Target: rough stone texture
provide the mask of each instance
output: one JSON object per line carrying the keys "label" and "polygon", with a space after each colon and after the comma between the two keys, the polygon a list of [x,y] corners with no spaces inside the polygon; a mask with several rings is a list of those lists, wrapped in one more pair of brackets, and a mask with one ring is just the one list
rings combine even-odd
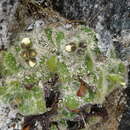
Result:
{"label": "rough stone texture", "polygon": [[15,30],[12,28],[16,27],[15,22],[16,24],[16,19],[15,17],[16,11],[18,7],[19,3],[19,0],[1,0],[0,3],[0,49],[3,45],[7,48],[9,44],[11,35],[12,35],[12,30]]}
{"label": "rough stone texture", "polygon": [[[102,52],[103,52],[106,56],[108,51],[111,47],[113,43],[113,34],[120,35],[122,30],[124,29],[128,29],[130,24],[128,16],[128,6],[127,0],[109,0],[111,1],[105,0],[99,0],[101,1],[95,0],[61,0],[48,0],[50,1],[42,0],[36,0],[41,6],[45,7],[52,5],[53,9],[59,12],[63,16],[71,20],[79,20],[83,21],[88,25],[94,28],[98,34],[97,35],[99,47]],[[20,2],[20,0],[2,0],[0,3],[0,46],[4,45],[7,46],[9,45],[12,33],[12,32],[17,30],[17,26],[16,25],[22,20],[17,20],[16,15],[17,8],[19,8]],[[18,11],[20,15],[26,15],[20,10]],[[124,53],[122,52],[118,52],[122,54]],[[24,19],[24,17],[22,21],[26,20]],[[118,44],[114,44],[115,46]]]}
{"label": "rough stone texture", "polygon": [[21,130],[22,118],[23,118],[22,115],[19,114],[17,110],[12,107],[8,104],[3,104],[1,101],[0,103],[0,118],[1,116],[0,123],[0,130],[15,130],[13,129],[17,130],[15,129],[20,130]]}
{"label": "rough stone texture", "polygon": [[[97,37],[99,42],[98,42],[100,50],[101,50],[106,56],[108,51],[111,47],[113,43],[113,36],[114,34],[119,35],[121,35],[121,31],[125,29],[129,29],[130,27],[130,18],[128,17],[129,13],[128,14],[129,10],[128,6],[130,6],[130,2],[126,2],[129,0],[99,0],[70,0],[48,0],[50,1],[42,0],[37,0],[35,1],[42,5],[41,6],[45,7],[52,5],[53,9],[59,12],[63,16],[71,20],[79,20],[83,21],[88,25],[94,28],[98,34]],[[9,45],[12,33],[12,32],[17,30],[17,26],[15,25],[19,24],[20,20],[17,21],[15,16],[16,14],[17,8],[19,8],[20,2],[20,0],[1,0],[0,3],[0,46],[4,45],[7,46]],[[120,44],[115,44],[117,43],[114,44],[116,47],[120,57],[125,53],[119,49],[118,45],[122,45]],[[21,14],[22,10],[18,11],[20,15],[23,15],[24,13]],[[25,3],[23,0],[22,1]]]}
{"label": "rough stone texture", "polygon": [[102,52],[107,53],[108,50],[113,42],[112,40],[113,34],[120,34],[121,30],[129,27],[128,22],[124,22],[128,14],[127,1],[128,0],[99,0],[75,0],[53,0],[52,3],[53,8],[57,11],[60,12],[61,15],[71,20],[81,20],[85,21],[86,24],[96,29],[97,33],[98,33],[99,47]]}

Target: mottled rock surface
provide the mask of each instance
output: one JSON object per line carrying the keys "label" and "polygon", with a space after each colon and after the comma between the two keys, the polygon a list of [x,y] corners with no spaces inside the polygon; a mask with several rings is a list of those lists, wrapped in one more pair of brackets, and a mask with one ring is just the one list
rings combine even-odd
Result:
{"label": "mottled rock surface", "polygon": [[11,35],[12,35],[12,31],[13,29],[16,25],[15,26],[16,22],[16,16],[15,18],[16,11],[20,3],[19,4],[19,0],[1,0],[0,3],[0,49],[3,45],[7,48],[9,44]]}
{"label": "mottled rock surface", "polygon": [[52,3],[53,8],[57,11],[63,16],[71,20],[81,20],[85,22],[88,25],[94,28],[99,35],[98,36],[100,50],[105,53],[107,52],[113,42],[113,40],[112,39],[114,34],[119,35],[122,29],[128,29],[130,26],[129,22],[126,22],[126,18],[128,20],[128,6],[127,0],[99,0],[101,1],[95,0],[75,0],[77,1],[71,0],[62,0],[64,1],[57,0],[53,0]]}
{"label": "mottled rock surface", "polygon": [[0,118],[1,116],[0,123],[0,130],[11,130],[16,129],[14,130],[18,129],[16,130],[21,130],[22,119],[22,115],[19,114],[17,110],[12,107],[11,105],[2,103],[1,101],[0,104]]}

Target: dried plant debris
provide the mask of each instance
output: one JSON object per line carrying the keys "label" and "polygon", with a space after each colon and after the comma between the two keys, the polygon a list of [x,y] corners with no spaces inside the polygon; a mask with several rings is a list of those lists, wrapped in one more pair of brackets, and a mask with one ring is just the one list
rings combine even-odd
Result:
{"label": "dried plant debris", "polygon": [[[96,33],[87,26],[75,24],[68,28],[62,23],[54,25],[46,25],[28,32],[24,32],[23,34],[19,34],[19,36],[11,47],[6,51],[0,51],[0,73],[1,77],[0,82],[0,100],[11,105],[21,113],[24,117],[24,122],[22,126],[22,130],[53,130],[57,129],[60,130],[64,129],[73,130],[77,130],[83,128],[88,128],[92,129],[101,123],[110,126],[111,121],[114,121],[119,120],[125,106],[122,102],[125,104],[124,94],[122,98],[122,92],[126,87],[126,83],[125,79],[127,70],[124,62],[117,58],[114,52],[114,47],[106,58],[99,50],[96,38]],[[109,130],[109,128],[105,128],[104,130]],[[96,127],[98,128],[101,130],[101,127]]]}
{"label": "dried plant debris", "polygon": [[79,116],[78,116],[75,118],[71,120],[68,120],[67,122],[68,126],[68,130],[78,130],[82,128],[85,128],[85,126],[90,117],[95,116],[100,116],[104,119],[102,120],[106,119],[105,120],[108,118],[108,114],[106,109],[100,105],[98,104],[85,104],[85,105],[77,109],[80,111],[77,112]]}
{"label": "dried plant debris", "polygon": [[[96,116],[100,116],[104,119],[107,119],[108,114],[107,113],[106,109],[103,107],[99,105],[95,104],[94,105],[90,104],[87,104],[79,108],[79,111],[77,117],[74,117],[76,118],[70,120],[66,119],[62,119],[60,120],[65,120],[65,121],[67,124],[67,129],[70,130],[77,130],[83,128],[85,128],[85,123],[87,123],[87,122],[90,117],[95,115]],[[23,126],[23,130],[27,129],[28,128],[29,130],[33,129],[38,128],[37,123],[38,122],[39,122],[43,130],[49,130],[51,126],[52,125],[56,125],[59,130],[58,124],[60,124],[60,121],[55,121],[51,120],[55,113],[57,108],[57,106],[56,106],[51,109],[51,110],[44,113],[40,115],[33,115],[25,117]],[[86,110],[91,109],[88,111]]]}
{"label": "dried plant debris", "polygon": [[59,78],[57,74],[54,74],[54,75],[50,80],[45,83],[44,84],[44,96],[46,104],[47,109],[48,107],[52,107],[56,104],[57,104],[59,100],[60,92],[58,86],[56,86],[56,82],[57,83]]}
{"label": "dried plant debris", "polygon": [[80,86],[78,91],[77,92],[77,96],[78,96],[82,97],[86,95],[86,91],[88,91],[86,90],[94,92],[94,87],[89,85],[81,79],[79,77]]}
{"label": "dried plant debris", "polygon": [[[39,115],[33,115],[27,116],[24,118],[23,129],[21,130],[26,130],[26,129],[30,130],[34,130],[35,128],[39,130],[38,127],[41,127],[42,129],[43,130],[50,130],[51,124],[54,124],[53,120],[52,122],[51,120],[53,116],[57,114],[57,104],[53,105],[53,106],[51,110]],[[39,125],[41,126],[38,126]]]}

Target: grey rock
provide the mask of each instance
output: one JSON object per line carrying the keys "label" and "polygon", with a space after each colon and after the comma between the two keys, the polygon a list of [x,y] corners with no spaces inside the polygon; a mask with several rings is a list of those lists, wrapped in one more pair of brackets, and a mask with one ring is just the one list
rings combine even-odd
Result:
{"label": "grey rock", "polygon": [[5,104],[1,102],[0,103],[0,118],[1,116],[0,121],[0,130],[14,130],[14,128],[11,126],[15,124],[15,129],[19,130],[21,130],[21,126],[23,119],[22,115],[19,115],[18,111],[17,110],[12,108],[9,104]]}
{"label": "grey rock", "polygon": [[36,20],[36,21],[30,24],[25,30],[26,31],[31,31],[35,29],[40,29],[43,25],[44,27],[44,23],[45,24],[43,20]]}
{"label": "grey rock", "polygon": [[125,29],[129,27],[127,20],[128,10],[127,0],[85,0],[61,0],[52,0],[52,5],[55,10],[59,12],[60,12],[61,15],[68,19],[73,20],[81,20],[85,22],[89,26],[94,28],[98,34],[98,38],[99,42],[98,44],[101,51],[105,53],[103,54],[107,54],[108,50],[113,42],[112,39],[113,34],[117,34],[120,35],[121,30]]}
{"label": "grey rock", "polygon": [[19,0],[0,0],[0,49],[2,45],[3,45],[7,47],[8,47],[10,42],[10,38],[12,34],[11,30],[13,25],[15,25],[16,21],[16,20],[15,16],[16,12],[17,9],[19,4],[20,4]]}
{"label": "grey rock", "polygon": [[106,30],[102,24],[101,23],[103,19],[104,18],[100,18],[99,16],[99,22],[97,22],[96,26],[97,36],[98,42],[98,46],[100,50],[102,53],[106,53],[106,56],[108,51],[110,48],[111,50],[112,42],[113,44],[112,37],[109,30]]}

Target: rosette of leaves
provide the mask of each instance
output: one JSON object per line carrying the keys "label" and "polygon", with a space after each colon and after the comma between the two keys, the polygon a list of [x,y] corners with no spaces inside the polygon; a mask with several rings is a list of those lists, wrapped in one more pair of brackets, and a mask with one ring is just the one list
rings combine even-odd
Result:
{"label": "rosette of leaves", "polygon": [[[72,118],[74,115],[70,113],[68,109],[75,109],[79,107],[85,103],[102,103],[107,95],[114,89],[120,87],[125,87],[125,76],[126,68],[124,63],[118,59],[117,59],[115,55],[113,56],[113,50],[109,52],[111,53],[108,57],[103,56],[99,49],[95,40],[95,34],[93,30],[87,27],[83,26],[79,26],[79,27],[68,30],[61,30],[50,28],[45,28],[45,35],[47,38],[47,42],[49,47],[53,46],[56,51],[58,50],[59,54],[57,56],[56,52],[49,52],[46,54],[47,51],[42,50],[42,56],[41,60],[37,66],[34,66],[34,70],[36,70],[46,76],[42,78],[44,79],[51,77],[52,74],[57,73],[62,84],[59,88],[63,95],[62,96],[63,101],[60,104],[62,107],[58,109],[58,113],[60,111],[62,116],[66,118]],[[6,86],[0,87],[0,96],[4,101],[9,103],[14,104],[18,107],[21,113],[27,114],[34,114],[43,112],[46,110],[44,101],[43,96],[43,90],[38,85],[39,80],[34,73],[36,73],[31,69],[27,68],[23,71],[29,70],[31,74],[24,79],[22,84],[20,80],[8,82],[6,80]],[[4,57],[4,63],[2,67],[5,67],[5,70],[8,70],[17,75],[18,67],[16,60],[12,53],[7,52]],[[79,90],[80,84],[79,80],[73,79],[80,73],[81,78],[85,79],[85,82],[95,87],[95,91],[88,91],[81,97],[76,96],[76,91]],[[70,42],[73,42],[74,39],[76,42],[76,49],[79,47],[78,45],[80,41],[85,41],[86,48],[82,48],[84,52],[82,55],[77,55],[77,50],[73,52],[66,52],[64,47]],[[23,85],[30,85],[31,83],[32,87],[28,89]],[[72,60],[76,64],[68,66],[69,64]],[[74,34],[72,38],[71,37],[72,32]]]}

